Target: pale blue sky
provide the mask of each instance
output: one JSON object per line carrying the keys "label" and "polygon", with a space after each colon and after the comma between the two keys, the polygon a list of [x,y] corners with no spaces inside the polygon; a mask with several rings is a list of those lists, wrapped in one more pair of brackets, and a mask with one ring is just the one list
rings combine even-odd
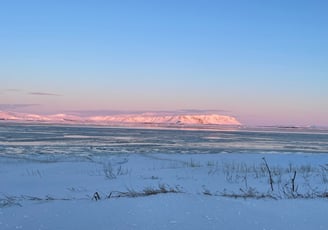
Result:
{"label": "pale blue sky", "polygon": [[280,1],[178,1],[96,1],[45,1],[5,0],[0,2],[0,108],[8,108],[8,104],[34,104],[34,106],[20,108],[25,111],[48,113],[75,110],[154,110],[209,109],[225,110],[227,114],[236,115],[243,123],[254,124],[273,124],[328,125],[328,31],[328,1],[294,1],[290,0]]}

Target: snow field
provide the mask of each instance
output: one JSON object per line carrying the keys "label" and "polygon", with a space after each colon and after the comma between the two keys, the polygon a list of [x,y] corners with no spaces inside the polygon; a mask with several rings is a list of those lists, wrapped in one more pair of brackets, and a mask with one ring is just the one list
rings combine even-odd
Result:
{"label": "snow field", "polygon": [[[61,158],[42,156],[40,161],[34,156],[23,159],[5,156],[0,157],[0,178],[1,184],[0,205],[0,229],[151,229],[328,229],[328,222],[325,217],[328,201],[325,196],[328,183],[326,165],[328,158],[325,154],[212,154],[122,154],[117,154],[90,156],[86,157]],[[269,174],[264,163],[263,156],[267,162],[272,174],[274,192],[270,189]],[[293,174],[297,172],[294,183],[295,191],[291,191]],[[100,195],[100,200],[92,199],[96,192]],[[154,196],[144,191],[159,191]],[[135,192],[140,195],[134,197]]]}

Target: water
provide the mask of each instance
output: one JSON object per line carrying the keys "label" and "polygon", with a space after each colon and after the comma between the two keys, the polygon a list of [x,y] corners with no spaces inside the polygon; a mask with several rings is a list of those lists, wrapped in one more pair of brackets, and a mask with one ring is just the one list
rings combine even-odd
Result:
{"label": "water", "polygon": [[115,154],[140,153],[176,153],[183,154],[198,153],[202,154],[235,153],[328,153],[328,132],[324,131],[285,129],[281,130],[276,128],[256,129],[221,130],[217,131],[213,130],[153,129],[123,128],[94,127],[76,126],[42,125],[21,124],[9,123],[0,123],[0,155],[5,156],[19,156],[23,158],[27,156],[31,157],[46,158],[81,156],[85,157],[98,155]]}

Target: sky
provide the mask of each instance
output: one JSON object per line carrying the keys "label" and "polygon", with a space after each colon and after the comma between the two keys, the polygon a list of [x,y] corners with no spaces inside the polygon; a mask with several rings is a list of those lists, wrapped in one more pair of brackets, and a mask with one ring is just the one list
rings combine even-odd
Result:
{"label": "sky", "polygon": [[199,0],[149,0],[91,1],[57,0],[40,1],[32,0],[2,0],[0,4],[0,110],[5,110],[36,113],[68,113],[72,111],[134,111],[217,110],[226,115],[233,115],[244,124],[255,125],[328,125],[328,1],[310,0],[284,0],[280,1],[244,0],[215,1]]}

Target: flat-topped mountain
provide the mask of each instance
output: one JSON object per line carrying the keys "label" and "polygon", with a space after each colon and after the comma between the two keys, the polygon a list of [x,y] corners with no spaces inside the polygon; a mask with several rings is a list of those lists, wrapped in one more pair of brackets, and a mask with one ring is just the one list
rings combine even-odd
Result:
{"label": "flat-topped mountain", "polygon": [[240,125],[240,122],[234,117],[215,114],[193,115],[160,115],[154,114],[150,115],[146,114],[142,114],[138,115],[126,115],[104,116],[98,116],[90,117],[89,119],[95,122],[109,122],[132,123],[144,123],[165,124],[195,124],[226,125]]}
{"label": "flat-topped mountain", "polygon": [[0,120],[16,121],[20,121],[29,122],[27,121],[54,123],[60,122],[61,123],[71,123],[82,124],[86,123],[97,124],[108,124],[123,123],[146,124],[177,124],[200,125],[240,125],[241,123],[235,118],[231,116],[215,114],[202,114],[166,115],[153,113],[133,114],[114,115],[108,116],[94,116],[84,117],[73,115],[64,114],[46,115],[30,114],[24,113],[10,112],[0,111]]}

